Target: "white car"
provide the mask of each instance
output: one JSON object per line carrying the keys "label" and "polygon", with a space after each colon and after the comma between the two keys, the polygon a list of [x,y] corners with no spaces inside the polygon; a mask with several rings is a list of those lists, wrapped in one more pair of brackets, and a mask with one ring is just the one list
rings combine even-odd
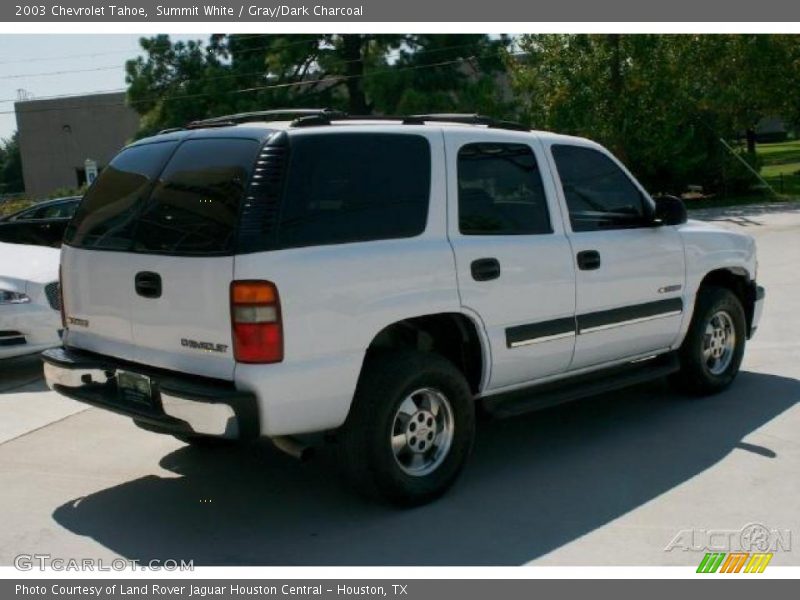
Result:
{"label": "white car", "polygon": [[62,328],[60,312],[59,273],[59,249],[49,247],[4,243],[0,242],[0,359],[35,353],[61,345],[60,333]]}
{"label": "white car", "polygon": [[343,470],[362,488],[404,505],[425,502],[444,492],[457,477],[473,445],[476,403],[493,414],[510,415],[669,374],[694,394],[716,393],[732,383],[761,313],[763,290],[756,283],[756,248],[751,237],[689,220],[680,198],[652,198],[609,150],[589,140],[535,131],[477,116],[434,115],[364,120],[322,111],[298,113],[291,123],[270,112],[226,116],[140,140],[121,151],[90,188],[66,232],[62,255],[62,283],[67,327],[64,348],[44,352],[47,384],[64,395],[132,417],[141,427],[195,443],[266,436],[294,454],[302,448],[296,435],[323,432],[337,444]]}

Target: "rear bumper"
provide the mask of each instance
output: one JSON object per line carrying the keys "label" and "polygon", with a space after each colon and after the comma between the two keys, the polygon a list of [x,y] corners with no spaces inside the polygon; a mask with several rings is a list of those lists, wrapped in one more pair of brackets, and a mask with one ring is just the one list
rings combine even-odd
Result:
{"label": "rear bumper", "polygon": [[[68,348],[56,348],[43,352],[44,372],[47,385],[56,392],[73,399],[131,417],[144,428],[163,433],[191,435],[198,434],[237,439],[251,439],[259,436],[259,418],[256,400],[253,394],[236,390],[232,383],[198,377],[191,377]],[[119,371],[144,375],[150,379],[152,394],[151,401],[146,403],[123,397],[118,388],[117,375]]]}

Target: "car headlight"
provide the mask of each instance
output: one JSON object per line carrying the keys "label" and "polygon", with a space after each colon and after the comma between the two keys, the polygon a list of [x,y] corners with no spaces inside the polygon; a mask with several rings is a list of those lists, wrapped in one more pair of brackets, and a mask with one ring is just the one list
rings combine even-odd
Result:
{"label": "car headlight", "polygon": [[23,293],[5,290],[0,289],[0,305],[9,304],[20,304],[27,303],[31,301],[30,297]]}

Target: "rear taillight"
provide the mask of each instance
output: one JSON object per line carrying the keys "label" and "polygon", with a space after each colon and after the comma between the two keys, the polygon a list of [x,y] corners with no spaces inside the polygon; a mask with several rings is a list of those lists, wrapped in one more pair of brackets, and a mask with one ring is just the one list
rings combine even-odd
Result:
{"label": "rear taillight", "polygon": [[272,282],[247,280],[249,281],[234,281],[231,285],[231,312],[235,361],[246,363],[270,363],[281,362],[283,358],[283,333],[279,298],[276,286]]}
{"label": "rear taillight", "polygon": [[62,325],[62,329],[66,329],[67,324],[66,321],[66,316],[64,300],[63,285],[63,272],[62,267],[63,266],[59,265],[59,284],[58,288],[60,312]]}

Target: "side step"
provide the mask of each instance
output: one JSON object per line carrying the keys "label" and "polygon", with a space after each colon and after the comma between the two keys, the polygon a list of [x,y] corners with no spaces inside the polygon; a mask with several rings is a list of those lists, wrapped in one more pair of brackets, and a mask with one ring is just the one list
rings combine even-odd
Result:
{"label": "side step", "polygon": [[663,377],[679,370],[679,364],[677,354],[673,352],[648,359],[552,382],[532,386],[506,393],[486,397],[482,399],[483,406],[490,415],[500,418],[508,417],[557,405],[571,401],[612,391]]}

